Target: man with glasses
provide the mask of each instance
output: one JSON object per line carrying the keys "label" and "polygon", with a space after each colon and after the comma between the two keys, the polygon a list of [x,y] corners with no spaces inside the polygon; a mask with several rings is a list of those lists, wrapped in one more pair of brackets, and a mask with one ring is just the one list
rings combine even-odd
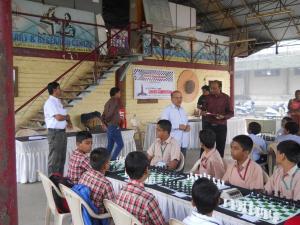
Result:
{"label": "man with glasses", "polygon": [[182,93],[177,90],[171,93],[171,98],[172,104],[167,107],[163,112],[161,116],[161,119],[165,119],[170,121],[172,125],[171,136],[172,137],[176,139],[181,148],[181,151],[185,157],[186,151],[189,144],[189,135],[190,127],[188,124],[188,118],[186,113],[182,107],[181,108],[182,98]]}

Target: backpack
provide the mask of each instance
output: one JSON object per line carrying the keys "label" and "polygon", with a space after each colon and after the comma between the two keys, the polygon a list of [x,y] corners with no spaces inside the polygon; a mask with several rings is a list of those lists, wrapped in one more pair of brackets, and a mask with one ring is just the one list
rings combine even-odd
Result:
{"label": "backpack", "polygon": [[[65,198],[61,198],[56,192],[55,190],[52,190],[52,192],[56,207],[59,213],[69,213],[70,211],[67,202]],[[59,184],[62,184],[66,186],[67,187],[72,188],[74,185],[72,181],[66,177],[64,177],[59,173],[53,173],[49,178],[55,185],[59,190]]]}

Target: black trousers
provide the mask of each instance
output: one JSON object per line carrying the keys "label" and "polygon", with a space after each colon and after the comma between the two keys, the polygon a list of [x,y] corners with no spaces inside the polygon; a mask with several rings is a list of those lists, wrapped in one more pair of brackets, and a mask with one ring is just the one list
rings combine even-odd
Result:
{"label": "black trousers", "polygon": [[216,148],[219,152],[222,158],[224,157],[224,153],[226,141],[227,131],[227,125],[224,125],[212,124],[206,121],[202,121],[202,129],[210,129],[215,132],[216,136]]}

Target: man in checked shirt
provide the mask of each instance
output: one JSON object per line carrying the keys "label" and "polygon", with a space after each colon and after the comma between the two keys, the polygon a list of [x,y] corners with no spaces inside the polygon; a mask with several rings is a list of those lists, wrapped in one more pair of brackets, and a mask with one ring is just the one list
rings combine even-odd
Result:
{"label": "man in checked shirt", "polygon": [[165,220],[159,207],[158,203],[153,194],[146,191],[144,186],[144,182],[147,178],[149,174],[149,169],[148,171],[149,163],[147,157],[144,153],[140,152],[130,152],[127,156],[125,160],[125,169],[130,178],[130,180],[122,189],[117,197],[116,203],[125,209],[130,213],[136,217],[143,225],[162,225],[166,224]]}
{"label": "man in checked shirt", "polygon": [[73,151],[69,161],[67,177],[75,184],[77,184],[82,174],[90,168],[90,162],[88,152],[89,154],[92,148],[92,135],[90,132],[86,131],[81,131],[76,133],[76,146],[77,148]]}
{"label": "man in checked shirt", "polygon": [[104,148],[96,148],[91,152],[90,156],[90,160],[91,168],[84,173],[81,177],[78,183],[85,185],[90,188],[91,192],[91,196],[90,197],[93,202],[98,209],[99,207],[100,214],[105,213],[105,208],[103,202],[104,199],[107,199],[113,201],[115,200],[115,194],[112,185],[109,180],[105,177],[105,173],[109,168],[110,153]]}

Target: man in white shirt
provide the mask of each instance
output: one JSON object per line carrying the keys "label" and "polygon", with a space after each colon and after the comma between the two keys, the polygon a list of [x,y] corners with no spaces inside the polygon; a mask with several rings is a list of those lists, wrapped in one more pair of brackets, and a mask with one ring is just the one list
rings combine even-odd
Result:
{"label": "man in white shirt", "polygon": [[190,127],[188,124],[188,118],[186,113],[182,107],[181,108],[182,99],[182,95],[180,91],[177,90],[171,93],[171,98],[172,104],[167,107],[163,112],[161,116],[161,119],[165,119],[170,121],[172,125],[171,136],[172,137],[176,139],[181,148],[181,152],[185,155],[186,155],[186,151],[189,144],[189,135]]}
{"label": "man in white shirt", "polygon": [[61,90],[59,84],[56,82],[52,82],[48,84],[49,97],[44,105],[44,114],[46,126],[48,130],[49,153],[48,160],[48,172],[49,176],[54,173],[59,172],[57,173],[63,174],[66,155],[67,137],[65,131],[67,126],[71,128],[72,124],[70,120],[70,116],[68,115],[61,102],[59,98],[61,95]]}

